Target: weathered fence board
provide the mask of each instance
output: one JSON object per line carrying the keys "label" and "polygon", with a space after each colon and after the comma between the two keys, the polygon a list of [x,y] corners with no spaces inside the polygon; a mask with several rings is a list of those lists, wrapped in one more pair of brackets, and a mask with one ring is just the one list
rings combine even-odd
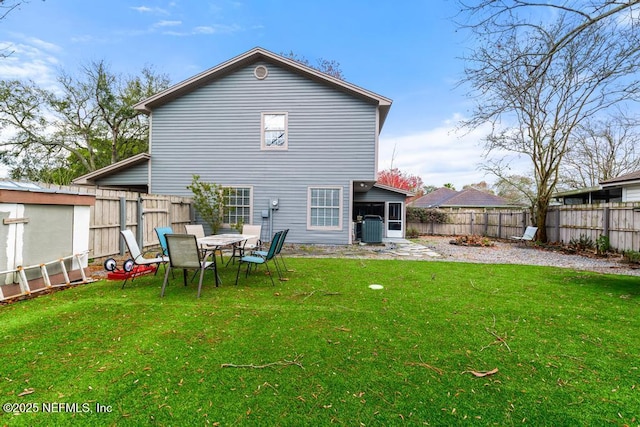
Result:
{"label": "weathered fence board", "polygon": [[[632,250],[640,251],[640,203],[616,203],[556,206],[550,208],[547,218],[546,228],[549,240],[566,244],[573,240],[588,239],[595,243],[600,236],[608,236],[611,248],[619,251]],[[421,234],[444,235],[455,235],[476,234],[499,238],[522,235],[525,227],[531,224],[531,217],[528,211],[518,210],[446,210],[449,222],[444,224],[409,222],[406,230],[414,229]]]}
{"label": "weathered fence board", "polygon": [[[89,253],[92,258],[97,258],[126,253],[126,247],[121,243],[120,230],[124,228],[131,229],[135,236],[140,237],[144,248],[148,248],[159,244],[154,228],[159,227],[171,226],[176,232],[183,232],[185,224],[190,224],[192,215],[190,198],[177,196],[149,194],[116,190],[100,189],[85,187],[73,187],[74,191],[82,191],[96,196],[95,205],[90,207]],[[67,188],[53,185],[39,184],[44,187],[57,189],[63,191]],[[138,230],[141,220],[143,225],[142,230]]]}

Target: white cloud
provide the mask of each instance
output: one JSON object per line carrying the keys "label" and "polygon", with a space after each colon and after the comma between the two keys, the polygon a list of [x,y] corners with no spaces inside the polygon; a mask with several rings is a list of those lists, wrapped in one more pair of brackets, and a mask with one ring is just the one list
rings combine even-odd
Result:
{"label": "white cloud", "polygon": [[154,24],[154,27],[161,27],[178,26],[182,24],[182,22],[181,21],[173,20],[174,21],[162,20],[164,21],[160,21]]}
{"label": "white cloud", "polygon": [[167,15],[170,13],[166,10],[161,8],[153,8],[145,6],[139,6],[135,7],[131,7],[131,9],[141,13],[149,13]]}
{"label": "white cloud", "polygon": [[236,25],[225,25],[217,24],[219,25],[203,26],[195,26],[192,30],[188,31],[176,31],[166,30],[161,33],[167,35],[184,37],[189,36],[199,35],[218,34],[229,34],[243,30],[240,26]]}
{"label": "white cloud", "polygon": [[26,38],[20,35],[14,35],[19,42],[0,41],[0,50],[9,56],[0,60],[0,75],[7,80],[32,80],[40,86],[47,89],[51,89],[56,86],[56,76],[57,72],[56,68],[60,63],[57,56],[62,50],[59,46],[34,38]]}
{"label": "white cloud", "polygon": [[193,29],[194,34],[206,34],[223,33],[227,34],[236,32],[242,29],[237,25],[228,25],[216,24],[218,25],[206,26],[198,26]]}
{"label": "white cloud", "polygon": [[406,135],[388,135],[382,134],[380,140],[378,169],[389,169],[393,160],[393,166],[407,173],[420,176],[425,184],[439,187],[447,183],[453,184],[456,189],[460,190],[463,186],[483,181],[493,184],[495,177],[480,170],[480,165],[484,161],[482,140],[490,131],[490,125],[482,126],[470,132],[457,130],[456,125],[461,117],[455,116],[438,127]]}

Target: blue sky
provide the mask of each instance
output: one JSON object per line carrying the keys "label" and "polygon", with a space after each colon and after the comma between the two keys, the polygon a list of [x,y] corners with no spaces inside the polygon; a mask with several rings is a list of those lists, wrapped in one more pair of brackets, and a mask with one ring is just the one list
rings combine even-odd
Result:
{"label": "blue sky", "polygon": [[457,10],[454,0],[412,0],[397,2],[382,0],[330,0],[314,1],[292,0],[186,0],[168,1],[30,0],[0,22],[0,46],[7,46],[14,53],[8,58],[0,60],[0,75],[4,79],[31,79],[45,87],[52,87],[60,70],[73,74],[92,61],[105,60],[113,72],[135,75],[145,66],[152,66],[156,72],[166,74],[176,83],[258,46],[276,53],[294,52],[313,63],[320,58],[338,61],[347,81],[392,99],[393,104],[381,135],[379,169],[385,169],[393,165],[408,173],[421,176],[425,184],[439,186],[452,182],[458,190],[464,185],[486,180],[491,183],[493,179],[477,169],[482,151],[480,144],[483,129],[467,134],[455,131],[457,121],[468,114],[471,106],[456,83],[462,75],[463,63],[459,58],[465,53],[465,37],[457,32],[452,20]]}

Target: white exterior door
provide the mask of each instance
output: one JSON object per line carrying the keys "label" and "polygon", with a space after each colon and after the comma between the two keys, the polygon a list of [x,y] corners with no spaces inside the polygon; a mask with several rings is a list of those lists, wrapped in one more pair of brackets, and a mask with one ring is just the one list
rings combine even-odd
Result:
{"label": "white exterior door", "polygon": [[386,236],[390,238],[403,238],[403,204],[396,202],[388,202],[386,208],[386,225],[387,231]]}

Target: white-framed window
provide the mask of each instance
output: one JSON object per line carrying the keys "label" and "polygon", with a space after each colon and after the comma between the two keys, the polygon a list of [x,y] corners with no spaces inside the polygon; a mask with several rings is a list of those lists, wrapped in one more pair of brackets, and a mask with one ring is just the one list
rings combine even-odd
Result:
{"label": "white-framed window", "polygon": [[342,230],[342,213],[343,209],[342,196],[343,187],[308,187],[308,207],[307,211],[308,215],[307,224],[307,229],[328,230]]}
{"label": "white-framed window", "polygon": [[261,117],[261,149],[266,150],[288,150],[288,114],[284,112],[264,112]]}
{"label": "white-framed window", "polygon": [[223,223],[228,224],[236,224],[240,223],[247,224],[251,224],[252,202],[252,187],[225,187],[223,190],[224,198]]}

